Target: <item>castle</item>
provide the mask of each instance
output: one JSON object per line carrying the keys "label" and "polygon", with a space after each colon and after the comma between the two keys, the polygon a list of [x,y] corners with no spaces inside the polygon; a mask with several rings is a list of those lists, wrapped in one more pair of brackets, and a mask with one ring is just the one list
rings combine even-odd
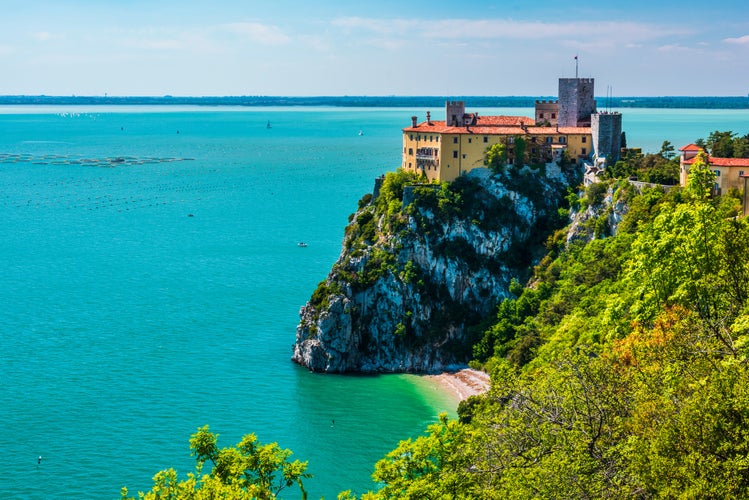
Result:
{"label": "castle", "polygon": [[[475,168],[483,167],[486,150],[496,144],[505,144],[509,163],[532,164],[560,161],[565,150],[579,164],[594,162],[598,165],[618,160],[620,150],[622,121],[620,113],[597,112],[594,94],[594,78],[559,78],[558,101],[535,101],[535,118],[520,116],[481,116],[477,113],[466,113],[464,101],[446,101],[445,120],[432,120],[429,111],[424,122],[417,123],[417,117],[413,115],[411,126],[403,129],[403,156],[402,169],[410,171],[423,172],[430,181],[451,181]],[[516,158],[514,144],[517,137],[523,138],[526,145],[523,158]]]}

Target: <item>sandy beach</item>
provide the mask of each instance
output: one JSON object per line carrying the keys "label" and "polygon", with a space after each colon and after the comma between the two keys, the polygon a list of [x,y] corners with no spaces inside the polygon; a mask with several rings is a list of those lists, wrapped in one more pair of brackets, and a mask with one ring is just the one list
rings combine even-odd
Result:
{"label": "sandy beach", "polygon": [[468,368],[455,372],[445,372],[435,375],[427,375],[426,377],[444,390],[453,394],[460,402],[473,395],[477,395],[487,392],[490,386],[490,378],[488,374],[484,372]]}

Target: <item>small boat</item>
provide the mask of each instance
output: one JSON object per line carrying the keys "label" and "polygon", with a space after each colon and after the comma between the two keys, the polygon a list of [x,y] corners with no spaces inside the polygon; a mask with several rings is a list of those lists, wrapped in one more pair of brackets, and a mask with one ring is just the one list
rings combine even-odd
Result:
{"label": "small boat", "polygon": [[363,136],[364,135],[362,130],[359,130],[358,134],[359,136]]}
{"label": "small boat", "polygon": [[298,247],[306,247],[309,245],[305,242],[302,241],[298,242]]}
{"label": "small boat", "polygon": [[268,121],[266,127],[267,129],[271,129],[272,128],[271,125],[270,121]]}

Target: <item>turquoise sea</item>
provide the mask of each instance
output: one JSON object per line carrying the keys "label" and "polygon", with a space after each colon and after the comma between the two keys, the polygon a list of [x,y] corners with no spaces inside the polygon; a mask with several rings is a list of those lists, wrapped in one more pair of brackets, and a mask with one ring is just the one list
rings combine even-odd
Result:
{"label": "turquoise sea", "polygon": [[[299,310],[340,253],[343,229],[360,196],[372,190],[373,178],[400,165],[401,130],[414,114],[423,119],[426,109],[388,108],[32,107],[0,107],[0,423],[0,451],[6,459],[0,481],[0,498],[118,498],[122,485],[134,493],[148,488],[156,471],[173,466],[183,475],[194,468],[187,441],[197,427],[209,424],[223,446],[234,445],[243,435],[254,431],[262,442],[276,441],[310,464],[309,498],[333,498],[344,488],[360,493],[374,487],[370,478],[374,462],[405,438],[418,436],[444,410],[454,415],[455,401],[424,380],[408,375],[369,377],[315,375],[289,362]],[[749,133],[747,110],[679,110],[625,109],[624,124],[629,146],[656,152],[665,138],[678,147],[718,129]],[[479,112],[533,115],[531,109],[484,109]]]}

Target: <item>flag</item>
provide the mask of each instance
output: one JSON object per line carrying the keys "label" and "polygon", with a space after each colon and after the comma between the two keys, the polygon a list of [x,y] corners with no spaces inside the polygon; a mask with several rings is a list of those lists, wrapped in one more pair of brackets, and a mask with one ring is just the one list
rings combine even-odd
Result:
{"label": "flag", "polygon": [[574,57],[575,60],[578,60],[578,56],[576,54]]}

